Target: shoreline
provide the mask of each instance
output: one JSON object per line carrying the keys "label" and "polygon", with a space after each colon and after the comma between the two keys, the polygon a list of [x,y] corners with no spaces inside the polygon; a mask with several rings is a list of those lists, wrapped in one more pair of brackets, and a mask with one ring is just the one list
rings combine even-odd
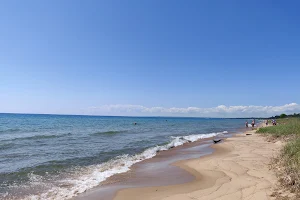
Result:
{"label": "shoreline", "polygon": [[[199,157],[211,154],[214,150],[210,147],[212,143],[212,139],[217,138],[213,137],[207,138],[194,142],[184,144],[168,150],[159,152],[155,157],[148,159],[142,161],[133,165],[130,170],[124,173],[114,175],[105,180],[101,185],[90,190],[71,199],[80,200],[86,199],[93,200],[101,198],[101,200],[109,200],[113,199],[117,192],[122,189],[133,188],[157,186],[164,186],[172,184],[178,184],[187,183],[194,180],[196,178],[187,171],[173,164],[180,161],[188,159],[199,158]],[[218,138],[225,138],[223,137],[216,137]]]}
{"label": "shoreline", "polygon": [[92,200],[101,198],[103,200],[109,200],[114,199],[118,191],[129,188],[152,187],[174,185],[188,183],[195,180],[197,177],[187,169],[176,164],[180,162],[205,156],[212,154],[216,150],[210,146],[212,146],[214,138],[219,138],[224,140],[229,137],[231,137],[235,134],[241,134],[243,129],[232,133],[228,133],[222,136],[217,136],[201,139],[195,142],[186,143],[180,146],[164,151],[159,152],[155,157],[140,162],[133,165],[130,170],[124,173],[112,175],[99,186],[77,196],[72,198],[78,200],[85,199]]}
{"label": "shoreline", "polygon": [[146,199],[182,200],[187,199],[271,199],[272,187],[278,182],[274,172],[269,170],[268,165],[272,157],[277,154],[281,146],[277,144],[267,142],[260,136],[255,134],[255,130],[251,130],[227,139],[223,143],[210,145],[214,150],[212,154],[203,156],[199,158],[179,161],[172,164],[184,170],[193,175],[195,179],[187,183],[174,185],[147,187],[120,189],[117,193],[113,200]]}

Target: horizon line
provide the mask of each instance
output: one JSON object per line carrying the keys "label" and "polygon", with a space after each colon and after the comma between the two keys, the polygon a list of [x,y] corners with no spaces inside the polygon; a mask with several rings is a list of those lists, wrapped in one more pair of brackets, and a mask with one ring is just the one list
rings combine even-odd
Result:
{"label": "horizon line", "polygon": [[[152,118],[156,117],[173,118],[204,118],[221,119],[236,119],[261,118],[261,119],[270,118],[270,117],[257,117],[253,116],[249,117],[206,117],[184,116],[162,116],[164,115],[158,116],[160,115],[154,116],[147,116],[127,115],[98,115],[80,114],[64,114],[46,113],[21,113],[15,112],[17,113],[11,112],[0,112],[0,114],[12,114],[29,115],[46,115],[71,116],[83,116],[100,117],[154,117]],[[274,116],[270,116],[272,117]]]}

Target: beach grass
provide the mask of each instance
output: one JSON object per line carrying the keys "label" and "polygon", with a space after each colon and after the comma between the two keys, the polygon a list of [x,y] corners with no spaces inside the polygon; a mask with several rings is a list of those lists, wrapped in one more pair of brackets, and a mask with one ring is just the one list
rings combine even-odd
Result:
{"label": "beach grass", "polygon": [[300,136],[300,118],[291,118],[289,119],[281,119],[277,120],[277,125],[275,126],[271,126],[259,128],[257,131],[257,133],[266,134],[276,137],[291,135],[295,135]]}
{"label": "beach grass", "polygon": [[294,193],[296,193],[299,198],[300,196],[300,137],[297,138],[289,142],[285,145],[277,159],[277,166],[278,164],[280,170],[279,173],[279,178],[281,183],[288,189]]}
{"label": "beach grass", "polygon": [[279,125],[260,128],[256,132],[262,134],[269,136],[280,138],[287,138],[286,143],[281,151],[279,156],[274,159],[274,164],[278,170],[279,179],[283,186],[294,193],[296,193],[299,198],[300,196],[300,118],[291,118],[287,119],[283,119],[277,120],[278,124]]}

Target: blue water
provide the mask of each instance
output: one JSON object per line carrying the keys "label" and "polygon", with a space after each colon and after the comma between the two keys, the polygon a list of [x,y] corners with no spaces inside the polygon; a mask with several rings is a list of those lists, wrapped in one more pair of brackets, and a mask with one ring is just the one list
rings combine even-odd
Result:
{"label": "blue water", "polygon": [[0,114],[0,198],[55,199],[67,199],[98,185],[109,176],[129,170],[131,165],[141,160],[153,157],[157,151],[163,150],[202,138],[223,134],[235,132],[243,126],[245,120],[237,119],[220,119],[186,118],[148,117],[117,117],[83,116],[51,115],[11,114]]}

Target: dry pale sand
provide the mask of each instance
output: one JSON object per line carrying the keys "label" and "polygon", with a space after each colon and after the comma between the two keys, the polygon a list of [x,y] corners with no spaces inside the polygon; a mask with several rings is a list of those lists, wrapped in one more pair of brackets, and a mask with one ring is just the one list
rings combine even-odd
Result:
{"label": "dry pale sand", "polygon": [[274,173],[269,168],[269,164],[272,157],[276,155],[281,147],[281,144],[268,142],[262,137],[250,131],[251,135],[241,134],[228,139],[224,142],[211,146],[216,150],[213,154],[197,159],[187,160],[181,161],[174,164],[186,170],[197,178],[193,181],[185,184],[165,186],[156,187],[138,188],[125,189],[118,191],[115,200],[145,200],[149,199],[154,200],[203,200],[220,199],[233,200],[237,199],[250,200],[254,200],[272,199],[271,195],[277,181]]}

